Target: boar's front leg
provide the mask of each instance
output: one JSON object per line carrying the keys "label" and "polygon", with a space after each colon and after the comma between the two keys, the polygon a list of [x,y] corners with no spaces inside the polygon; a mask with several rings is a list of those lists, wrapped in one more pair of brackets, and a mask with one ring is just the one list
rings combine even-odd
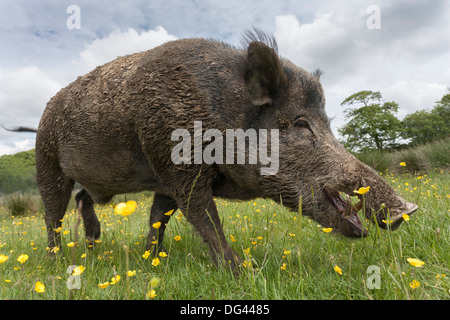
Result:
{"label": "boar's front leg", "polygon": [[[168,196],[162,194],[156,193],[154,199],[151,209],[150,218],[150,231],[148,236],[148,240],[146,250],[150,250],[156,255],[162,251],[166,251],[163,245],[164,232],[171,215],[165,215],[172,210],[175,211],[178,209],[178,205],[174,199]],[[154,229],[153,224],[160,222],[160,226]]]}
{"label": "boar's front leg", "polygon": [[235,254],[229,245],[224,234],[216,206],[214,202],[211,188],[207,187],[196,189],[191,194],[190,199],[183,199],[180,204],[180,208],[187,219],[201,236],[204,241],[209,245],[210,253],[216,265],[220,260],[231,267],[236,275],[239,271],[239,265],[241,264],[241,260],[238,255]]}

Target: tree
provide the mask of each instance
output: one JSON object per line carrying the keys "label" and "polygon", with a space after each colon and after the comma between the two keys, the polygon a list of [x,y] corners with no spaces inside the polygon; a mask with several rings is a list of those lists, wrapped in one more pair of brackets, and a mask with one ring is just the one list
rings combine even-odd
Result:
{"label": "tree", "polygon": [[431,111],[423,110],[417,111],[411,114],[409,114],[403,119],[402,124],[404,129],[403,136],[406,139],[410,140],[410,144],[421,144],[439,139],[443,139],[450,136],[450,93],[443,96],[441,100],[437,102]]}
{"label": "tree", "polygon": [[37,188],[36,182],[35,153],[34,148],[33,150],[22,152],[12,155],[4,155],[0,157],[0,194],[6,194],[18,191],[26,192],[27,191],[36,190]]}
{"label": "tree", "polygon": [[341,106],[349,106],[343,111],[347,121],[347,124],[337,130],[343,137],[342,142],[344,146],[352,151],[359,152],[368,149],[383,149],[397,147],[398,145],[397,140],[401,131],[401,121],[394,115],[398,110],[398,104],[392,101],[382,103],[382,96],[380,92],[366,91],[360,91],[346,98],[341,104]]}

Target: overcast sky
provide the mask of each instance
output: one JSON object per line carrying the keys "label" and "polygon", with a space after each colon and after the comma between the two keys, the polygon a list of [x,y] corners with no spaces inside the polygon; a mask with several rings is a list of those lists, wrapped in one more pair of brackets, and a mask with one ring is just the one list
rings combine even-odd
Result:
{"label": "overcast sky", "polygon": [[[42,113],[48,100],[62,88],[92,69],[121,55],[147,50],[164,42],[179,38],[200,37],[214,38],[239,46],[241,32],[256,26],[273,33],[277,38],[280,55],[309,71],[319,68],[325,72],[321,79],[325,92],[328,115],[333,118],[332,126],[334,131],[344,123],[341,102],[348,96],[361,90],[381,91],[385,100],[399,103],[399,119],[414,111],[429,108],[446,93],[450,84],[450,1],[441,0],[419,1],[368,1],[242,0],[129,0],[125,1],[97,0],[38,0],[0,0],[0,123],[7,127],[23,125],[37,128]],[[13,133],[0,129],[0,156],[34,148],[35,134]],[[74,23],[72,12],[66,12],[70,5],[76,5],[80,10],[79,29],[68,28],[67,21]]]}

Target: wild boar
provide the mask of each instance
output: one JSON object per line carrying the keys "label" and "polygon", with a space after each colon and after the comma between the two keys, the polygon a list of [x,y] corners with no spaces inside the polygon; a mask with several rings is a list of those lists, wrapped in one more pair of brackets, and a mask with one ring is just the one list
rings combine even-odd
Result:
{"label": "wild boar", "polygon": [[[148,51],[120,57],[79,78],[60,91],[49,101],[40,121],[36,139],[37,181],[44,205],[49,248],[61,245],[59,235],[54,230],[60,227],[75,181],[84,187],[75,197],[84,220],[86,238],[92,242],[100,236],[100,224],[95,214],[93,203],[106,203],[116,194],[151,190],[156,192],[151,210],[148,249],[163,250],[164,230],[171,217],[165,213],[179,208],[207,244],[215,262],[224,259],[235,269],[241,261],[227,242],[213,197],[235,199],[270,198],[295,211],[299,209],[300,198],[303,214],[347,237],[362,237],[368,235],[356,212],[362,209],[367,217],[384,228],[396,229],[402,221],[402,213],[411,214],[419,207],[402,199],[373,169],[359,161],[342,146],[333,135],[325,108],[325,99],[318,72],[309,73],[278,55],[275,38],[256,30],[245,34],[245,44],[241,49],[218,41],[202,39],[186,39],[169,42]],[[246,133],[254,129],[255,135],[247,135],[234,147],[226,149],[232,141],[216,144],[210,156],[218,152],[237,160],[239,151],[245,150],[241,161],[204,161],[195,151],[206,152],[207,142],[225,138],[229,129]],[[262,148],[249,146],[256,136],[256,143],[277,144],[275,148],[269,148],[274,170],[262,175],[262,169],[267,167],[269,157],[254,157],[253,152],[261,152]],[[354,189],[371,186],[363,200],[354,205],[340,194],[354,195]],[[181,155],[179,161],[174,161],[174,147]],[[162,222],[157,230],[151,226],[156,222]],[[209,129],[215,129],[213,136],[206,133]],[[184,135],[173,135],[180,130]],[[159,244],[151,245],[156,238]],[[180,138],[185,141],[180,147]]]}

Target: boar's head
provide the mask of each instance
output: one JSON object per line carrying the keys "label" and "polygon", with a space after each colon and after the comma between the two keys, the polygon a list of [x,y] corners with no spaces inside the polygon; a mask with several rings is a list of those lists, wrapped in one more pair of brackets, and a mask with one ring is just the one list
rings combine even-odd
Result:
{"label": "boar's head", "polygon": [[[261,128],[275,128],[279,130],[279,168],[275,174],[260,176],[259,181],[264,196],[271,198],[294,210],[298,210],[300,198],[302,213],[311,217],[323,226],[332,228],[336,231],[348,237],[361,237],[367,235],[367,230],[363,226],[357,212],[362,210],[367,218],[381,227],[393,230],[401,224],[403,214],[411,214],[419,207],[402,199],[378,173],[358,160],[343,147],[333,135],[328,117],[325,112],[325,101],[322,87],[319,81],[320,72],[310,73],[279,57],[276,51],[260,41],[251,41],[248,46],[245,82],[251,101],[255,108],[260,108],[254,126]],[[361,187],[370,187],[369,191],[362,195],[354,192]],[[353,205],[349,196],[358,196],[360,201]]]}

